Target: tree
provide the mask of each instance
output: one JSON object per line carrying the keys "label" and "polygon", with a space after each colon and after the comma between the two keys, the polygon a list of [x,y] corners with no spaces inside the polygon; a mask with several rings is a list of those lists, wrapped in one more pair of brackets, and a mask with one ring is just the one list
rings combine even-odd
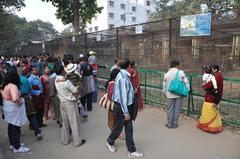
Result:
{"label": "tree", "polygon": [[207,6],[208,7],[208,11],[212,13],[214,23],[228,22],[228,21],[233,19],[239,16],[240,10],[240,0],[178,0],[180,1],[173,0],[175,1],[167,0],[160,0],[156,2],[156,12],[150,15],[149,19],[152,20],[156,20],[169,18],[174,17],[178,17],[182,15],[187,15],[200,13],[201,7],[203,4]]}
{"label": "tree", "polygon": [[[3,16],[5,17],[0,17],[0,19],[4,18],[5,19],[5,23],[3,27],[1,27],[0,33],[0,45],[1,51],[5,52],[10,49],[14,48],[21,44],[22,42],[31,41],[42,41],[51,39],[57,36],[58,32],[54,29],[52,24],[48,22],[44,22],[40,20],[33,21],[29,22],[27,22],[25,18],[21,18],[16,15],[11,14],[7,14]],[[0,27],[3,24],[1,23],[0,23]]]}
{"label": "tree", "polygon": [[235,5],[239,5],[240,3],[239,3],[240,1],[238,0],[198,0],[198,2],[197,2],[199,5],[204,4],[206,4],[208,8],[208,11],[212,13],[213,18],[213,22],[216,23],[228,22],[235,18],[237,13],[235,9],[234,8]]}
{"label": "tree", "polygon": [[156,2],[156,12],[152,13],[149,18],[151,20],[155,20],[166,19],[174,17],[178,17],[180,15],[191,14],[195,14],[195,13],[200,11],[200,6],[199,8],[198,4],[194,3],[194,0],[182,0],[178,1],[164,0],[160,0]]}
{"label": "tree", "polygon": [[11,12],[16,10],[20,10],[21,8],[25,6],[24,1],[25,0],[0,0],[0,11],[1,13],[6,12]]}
{"label": "tree", "polygon": [[74,35],[74,30],[72,25],[69,25],[68,27],[64,29],[61,33],[62,36],[65,37]]}
{"label": "tree", "polygon": [[81,22],[84,24],[88,23],[86,22],[91,22],[91,20],[97,13],[101,13],[102,7],[98,7],[96,1],[97,0],[43,0],[41,1],[51,2],[53,6],[55,6],[57,9],[56,15],[58,19],[62,19],[60,20],[65,24],[73,24],[74,28],[75,35],[79,33],[80,29],[80,25],[79,22]]}

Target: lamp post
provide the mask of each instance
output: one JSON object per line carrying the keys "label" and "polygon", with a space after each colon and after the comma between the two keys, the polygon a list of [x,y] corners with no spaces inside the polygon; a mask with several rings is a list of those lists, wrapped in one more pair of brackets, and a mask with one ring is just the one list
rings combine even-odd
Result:
{"label": "lamp post", "polygon": [[[41,38],[42,48],[42,52],[44,55],[45,51],[45,44],[44,40],[45,36],[44,35],[40,35],[43,36]],[[45,34],[44,29],[41,28],[39,24],[38,23],[38,28],[37,28],[39,32],[42,32],[42,34]]]}

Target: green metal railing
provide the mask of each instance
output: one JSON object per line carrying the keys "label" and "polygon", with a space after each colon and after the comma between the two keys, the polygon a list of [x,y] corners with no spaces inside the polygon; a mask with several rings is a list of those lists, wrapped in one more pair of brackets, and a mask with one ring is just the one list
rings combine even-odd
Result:
{"label": "green metal railing", "polygon": [[[231,126],[240,127],[240,79],[224,78],[224,90],[223,97],[221,101],[219,109],[224,123]],[[141,83],[142,93],[143,99],[146,104],[151,104],[163,107],[166,107],[166,98],[162,91],[163,80],[165,72],[154,70],[149,70],[139,69]],[[202,105],[204,101],[204,91],[202,88],[202,75],[194,74],[189,74],[188,77],[191,89],[188,97],[184,99],[182,110],[188,116],[196,118],[200,117],[201,109]],[[110,71],[109,69],[100,69],[99,77],[102,86],[109,77]]]}

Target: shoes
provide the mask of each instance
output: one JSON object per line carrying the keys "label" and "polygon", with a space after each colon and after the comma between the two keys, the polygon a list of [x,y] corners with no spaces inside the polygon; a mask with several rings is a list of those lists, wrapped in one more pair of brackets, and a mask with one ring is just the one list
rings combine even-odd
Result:
{"label": "shoes", "polygon": [[106,141],[106,145],[109,150],[109,151],[114,152],[116,152],[116,147],[112,145],[111,145],[107,142]]}
{"label": "shoes", "polygon": [[33,129],[29,124],[29,130],[32,131]]}
{"label": "shoes", "polygon": [[80,144],[75,147],[83,145],[87,142],[86,141],[85,139],[82,139]]}
{"label": "shoes", "polygon": [[38,140],[42,140],[43,138],[42,134],[40,133],[36,135],[36,136]]}
{"label": "shoes", "polygon": [[[10,145],[9,149],[12,150],[14,150],[14,146]],[[21,147],[22,146],[26,145],[24,143],[20,143]]]}
{"label": "shoes", "polygon": [[23,153],[31,151],[30,150],[30,148],[25,147],[21,146],[18,150],[14,149],[13,152],[16,153]]}
{"label": "shoes", "polygon": [[136,151],[135,152],[129,153],[128,152],[128,157],[131,158],[137,158],[145,156],[141,153]]}
{"label": "shoes", "polygon": [[85,119],[88,118],[88,115],[86,111],[82,105],[80,105],[79,108],[79,110],[81,117]]}
{"label": "shoes", "polygon": [[47,127],[47,125],[45,124],[40,124],[39,127]]}
{"label": "shoes", "polygon": [[89,111],[92,111],[92,107],[87,107],[88,112]]}
{"label": "shoes", "polygon": [[176,128],[180,125],[176,124],[178,125],[173,126],[173,128]]}
{"label": "shoes", "polygon": [[165,124],[166,127],[170,129],[173,128],[171,127],[167,124]]}

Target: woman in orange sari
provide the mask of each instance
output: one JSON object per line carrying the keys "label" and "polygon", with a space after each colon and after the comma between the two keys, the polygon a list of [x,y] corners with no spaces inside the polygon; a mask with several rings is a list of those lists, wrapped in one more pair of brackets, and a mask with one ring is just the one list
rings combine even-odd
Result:
{"label": "woman in orange sari", "polygon": [[[198,123],[197,127],[202,130],[207,132],[214,133],[218,133],[223,131],[222,122],[221,118],[220,113],[218,110],[218,105],[222,97],[223,91],[223,78],[219,70],[219,66],[217,65],[212,65],[213,73],[217,83],[217,90],[211,91],[207,91],[205,95],[205,101],[203,104],[201,116]],[[211,81],[203,85],[203,88],[206,90],[212,89],[213,85]]]}
{"label": "woman in orange sari", "polygon": [[130,66],[131,66],[128,70],[128,71],[130,74],[130,79],[132,83],[133,87],[135,91],[136,96],[137,94],[137,99],[138,111],[144,110],[143,109],[143,103],[141,90],[140,85],[140,79],[139,74],[136,68],[135,61],[130,61]]}

